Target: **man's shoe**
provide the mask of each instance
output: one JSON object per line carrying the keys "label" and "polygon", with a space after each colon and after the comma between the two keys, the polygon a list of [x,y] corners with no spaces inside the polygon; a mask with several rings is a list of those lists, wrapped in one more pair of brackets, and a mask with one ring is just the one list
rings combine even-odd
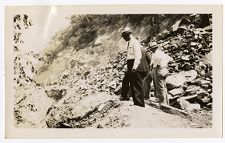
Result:
{"label": "man's shoe", "polygon": [[131,99],[127,97],[128,98],[122,97],[118,98],[121,100],[119,101],[129,101]]}

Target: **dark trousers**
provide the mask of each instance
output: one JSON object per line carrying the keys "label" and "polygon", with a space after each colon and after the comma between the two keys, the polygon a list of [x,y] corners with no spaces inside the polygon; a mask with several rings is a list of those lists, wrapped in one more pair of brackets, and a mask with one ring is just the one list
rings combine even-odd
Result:
{"label": "dark trousers", "polygon": [[147,100],[150,96],[149,95],[151,91],[151,85],[150,87],[152,80],[153,82],[153,78],[152,71],[149,71],[149,72],[146,77],[145,77],[143,81],[144,91],[144,96]]}
{"label": "dark trousers", "polygon": [[142,72],[138,71],[133,72],[131,71],[134,63],[134,60],[128,60],[127,63],[127,67],[128,69],[123,79],[122,86],[122,91],[121,96],[124,98],[128,98],[128,93],[130,88],[131,92],[131,95],[133,99],[134,105],[140,106],[143,107],[145,106],[144,101],[144,95],[143,84],[142,79],[143,81],[143,76],[144,76]]}

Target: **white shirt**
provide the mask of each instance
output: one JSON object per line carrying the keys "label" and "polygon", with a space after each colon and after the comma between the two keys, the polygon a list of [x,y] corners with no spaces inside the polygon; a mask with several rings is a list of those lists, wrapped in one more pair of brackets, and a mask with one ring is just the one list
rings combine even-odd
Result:
{"label": "white shirt", "polygon": [[172,61],[173,59],[158,48],[155,52],[155,53],[152,54],[151,66],[152,64],[154,68],[155,67],[158,65],[162,68],[167,67],[167,63],[168,65],[169,61]]}
{"label": "white shirt", "polygon": [[134,69],[136,69],[140,63],[141,57],[142,57],[141,48],[142,46],[138,40],[131,35],[131,38],[129,42],[128,41],[127,54],[127,60],[135,59],[134,60],[133,70]]}

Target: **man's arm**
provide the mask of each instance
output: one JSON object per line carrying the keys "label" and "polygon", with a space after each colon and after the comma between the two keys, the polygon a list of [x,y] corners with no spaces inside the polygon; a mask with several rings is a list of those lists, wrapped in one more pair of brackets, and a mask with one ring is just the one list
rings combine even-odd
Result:
{"label": "man's arm", "polygon": [[152,53],[150,52],[146,52],[146,59],[149,66],[151,63]]}
{"label": "man's arm", "polygon": [[139,41],[135,40],[133,43],[134,52],[135,58],[133,68],[134,69],[136,70],[140,63],[140,61],[142,57],[141,48],[141,43],[140,45]]}

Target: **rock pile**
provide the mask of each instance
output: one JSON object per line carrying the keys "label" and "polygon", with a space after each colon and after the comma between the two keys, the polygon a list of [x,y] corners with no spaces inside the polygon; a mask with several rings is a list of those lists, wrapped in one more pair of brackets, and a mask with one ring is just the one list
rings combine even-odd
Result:
{"label": "rock pile", "polygon": [[[212,40],[212,27],[210,23],[204,27],[200,28],[196,27],[203,24],[196,23],[196,19],[192,17],[200,17],[197,15],[193,15],[188,19],[184,18],[176,22],[173,26],[171,31],[163,32],[157,35],[155,39],[161,40],[158,42],[163,51],[173,58],[173,62],[169,64],[169,70],[172,75],[166,78],[168,92],[171,100],[170,105],[183,109],[199,109],[205,107],[212,108],[212,64],[211,60]],[[202,22],[201,20],[197,22]]]}
{"label": "rock pile", "polygon": [[[106,116],[111,109],[116,108],[121,105],[117,97],[111,95],[119,94],[123,77],[126,70],[126,52],[118,52],[117,56],[110,60],[107,66],[87,68],[87,63],[78,57],[69,60],[67,69],[57,75],[50,75],[47,83],[37,84],[32,78],[34,74],[37,74],[37,70],[35,64],[41,61],[48,62],[51,57],[51,54],[46,54],[44,58],[38,54],[30,53],[21,54],[18,50],[14,60],[15,87],[17,90],[20,86],[26,94],[27,89],[31,89],[28,95],[17,92],[18,99],[16,101],[15,116],[18,118],[17,121],[24,122],[21,114],[22,112],[26,113],[33,112],[37,113],[41,111],[42,115],[47,117],[45,121],[43,120],[44,124],[49,127],[72,128],[83,128],[96,123],[97,120],[102,116]],[[200,25],[192,15],[190,18],[185,18],[180,20],[175,23],[171,30],[166,30],[159,34],[154,38],[162,48],[162,50],[174,59],[173,63],[169,63],[169,69],[170,75],[166,79],[169,97],[171,106],[185,110],[202,109],[212,109],[212,64],[211,60],[212,40],[212,29],[211,25],[206,25],[202,28],[195,25]],[[39,98],[43,98],[42,102],[45,100],[49,102],[43,110],[41,106],[39,106],[36,99],[35,103],[31,102],[37,93]],[[21,108],[23,104],[26,104],[26,110]],[[35,88],[36,94],[32,93]]]}
{"label": "rock pile", "polygon": [[124,69],[125,63],[126,53],[124,52],[119,52],[117,56],[109,62],[109,64],[105,67],[93,68],[89,70],[81,72],[83,71],[76,66],[79,62],[76,62],[76,64],[73,64],[73,68],[77,69],[75,70],[67,70],[63,72],[58,75],[53,79],[49,80],[47,84],[47,86],[55,85],[62,86],[60,87],[65,86],[71,88],[73,88],[78,94],[86,96],[86,95],[90,95],[99,92],[105,92],[111,94],[113,94],[117,87],[121,84],[124,73],[125,67]]}

